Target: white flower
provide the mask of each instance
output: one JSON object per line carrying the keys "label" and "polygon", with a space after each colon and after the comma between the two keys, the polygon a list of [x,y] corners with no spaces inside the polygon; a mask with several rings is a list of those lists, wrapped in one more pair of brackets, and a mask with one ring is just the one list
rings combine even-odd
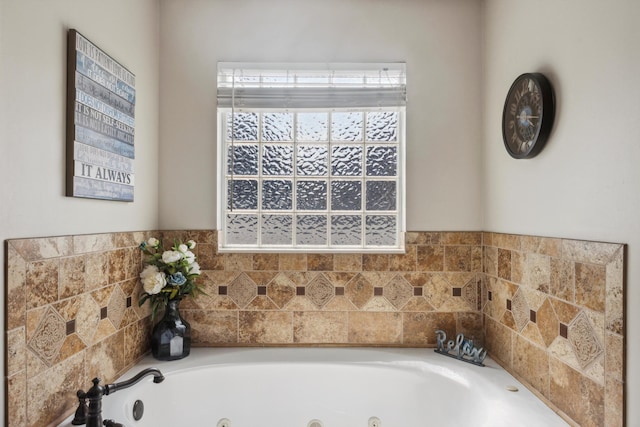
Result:
{"label": "white flower", "polygon": [[165,251],[162,255],[162,261],[166,263],[173,263],[179,261],[183,256],[184,255],[180,252],[176,251]]}
{"label": "white flower", "polygon": [[142,280],[143,287],[146,292],[151,295],[159,293],[166,284],[166,278],[164,273],[159,271],[157,267],[152,265],[148,265],[140,274],[140,277]]}
{"label": "white flower", "polygon": [[196,262],[197,256],[191,251],[197,244],[191,239],[185,243],[178,241],[168,250],[164,249],[162,240],[151,237],[139,245],[139,249],[147,256],[145,260],[146,264],[139,275],[143,291],[140,301],[150,300],[153,319],[157,311],[167,300],[189,296],[195,296],[202,291],[195,283],[196,276],[201,275],[201,266]]}
{"label": "white flower", "polygon": [[188,263],[189,264],[191,264],[195,262],[195,255],[193,252],[189,251],[185,252],[184,256]]}
{"label": "white flower", "polygon": [[160,270],[154,265],[147,265],[139,275],[141,279],[144,279],[149,276],[157,274]]}
{"label": "white flower", "polygon": [[197,262],[193,262],[189,271],[189,274],[193,274],[200,275],[201,273],[200,267],[198,263]]}

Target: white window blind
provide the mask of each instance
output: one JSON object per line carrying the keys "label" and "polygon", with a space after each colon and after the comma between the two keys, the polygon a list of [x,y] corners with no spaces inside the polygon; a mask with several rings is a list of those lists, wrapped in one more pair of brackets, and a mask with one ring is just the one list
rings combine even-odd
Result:
{"label": "white window blind", "polygon": [[296,64],[295,68],[277,64],[264,64],[220,63],[218,69],[218,89],[217,96],[219,108],[253,109],[270,108],[339,108],[404,107],[406,103],[406,67],[404,63],[366,64]]}

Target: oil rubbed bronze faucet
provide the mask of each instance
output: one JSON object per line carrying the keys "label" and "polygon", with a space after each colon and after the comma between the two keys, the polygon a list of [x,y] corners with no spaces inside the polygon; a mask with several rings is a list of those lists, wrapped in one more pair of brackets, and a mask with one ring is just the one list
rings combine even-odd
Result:
{"label": "oil rubbed bronze faucet", "polygon": [[[102,414],[102,397],[123,389],[133,386],[146,376],[153,375],[153,383],[161,383],[165,378],[161,372],[155,368],[148,368],[143,370],[130,379],[119,383],[109,384],[104,386],[100,385],[100,378],[96,378],[92,379],[93,385],[86,393],[82,390],[78,390],[77,395],[79,399],[79,405],[72,423],[74,425],[80,425],[85,424],[89,427],[103,427]],[[113,420],[106,420],[113,426],[118,425]],[[88,407],[86,402],[88,400]]]}

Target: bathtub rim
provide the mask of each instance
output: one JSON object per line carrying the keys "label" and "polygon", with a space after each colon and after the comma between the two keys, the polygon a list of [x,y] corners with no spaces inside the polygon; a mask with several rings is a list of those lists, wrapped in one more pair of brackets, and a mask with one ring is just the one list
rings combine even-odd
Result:
{"label": "bathtub rim", "polygon": [[[130,378],[142,369],[154,366],[167,375],[208,365],[217,365],[247,363],[325,362],[327,355],[331,355],[332,362],[369,363],[384,361],[400,356],[408,361],[419,362],[427,361],[438,366],[447,367],[477,376],[489,377],[493,386],[505,390],[507,385],[514,385],[525,394],[532,394],[531,398],[540,401],[571,427],[580,427],[572,419],[543,395],[505,365],[489,355],[485,358],[483,367],[475,365],[437,354],[434,347],[357,346],[356,346],[244,346],[192,347],[190,355],[183,359],[171,361],[158,361],[149,354],[122,375],[118,381]],[[341,359],[333,359],[338,354]],[[262,359],[255,359],[256,354]],[[487,375],[489,370],[494,375]]]}
{"label": "bathtub rim", "polygon": [[[320,363],[369,365],[378,364],[389,367],[406,368],[412,363],[425,363],[437,368],[450,369],[468,379],[472,380],[478,376],[491,385],[491,389],[502,391],[506,397],[510,395],[509,386],[517,386],[519,394],[527,399],[536,399],[570,426],[577,426],[572,420],[554,406],[545,398],[495,360],[489,357],[484,360],[485,366],[478,366],[437,354],[433,348],[381,347],[337,347],[325,346],[309,347],[293,346],[291,347],[196,347],[191,349],[191,354],[183,359],[171,361],[159,361],[147,355],[113,382],[117,382],[129,379],[143,369],[151,367],[157,368],[165,375],[172,375],[209,367],[223,368],[228,365],[284,364],[289,363],[316,364]],[[59,427],[71,427],[69,416]]]}

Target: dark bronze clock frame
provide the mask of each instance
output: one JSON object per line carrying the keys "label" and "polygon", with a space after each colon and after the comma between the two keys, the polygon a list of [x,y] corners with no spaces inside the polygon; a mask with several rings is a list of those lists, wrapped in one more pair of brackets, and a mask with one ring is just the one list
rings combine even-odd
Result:
{"label": "dark bronze clock frame", "polygon": [[515,159],[526,159],[534,157],[540,153],[550,134],[553,124],[555,112],[555,102],[553,89],[547,78],[542,73],[526,73],[517,77],[509,89],[504,106],[502,120],[502,127],[503,139],[506,150]]}

